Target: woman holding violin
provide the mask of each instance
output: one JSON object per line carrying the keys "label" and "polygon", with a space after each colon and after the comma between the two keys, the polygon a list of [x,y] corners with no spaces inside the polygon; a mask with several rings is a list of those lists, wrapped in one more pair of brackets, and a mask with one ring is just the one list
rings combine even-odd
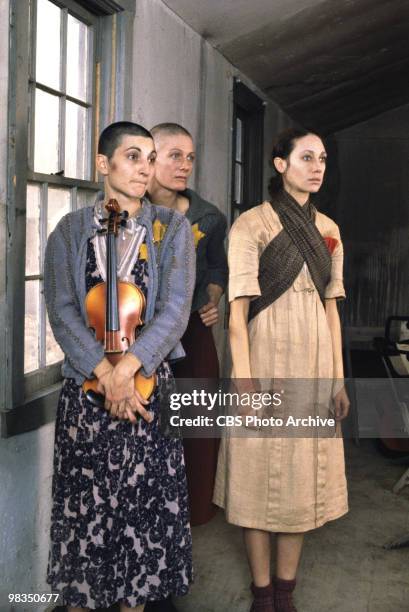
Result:
{"label": "woman holding violin", "polygon": [[163,436],[159,428],[160,389],[172,377],[168,361],[184,355],[179,341],[188,323],[194,283],[195,254],[189,221],[175,211],[150,205],[143,197],[154,166],[156,154],[151,134],[141,126],[126,121],[109,125],[101,134],[96,161],[98,170],[104,177],[104,195],[95,205],[66,215],[48,239],[45,262],[45,293],[50,323],[54,334],[65,354],[63,369],[64,380],[57,411],[55,442],[50,554],[48,572],[48,583],[60,593],[69,612],[107,607],[119,601],[121,612],[142,612],[146,602],[187,593],[192,576],[191,537],[188,519],[186,480],[181,440]]}

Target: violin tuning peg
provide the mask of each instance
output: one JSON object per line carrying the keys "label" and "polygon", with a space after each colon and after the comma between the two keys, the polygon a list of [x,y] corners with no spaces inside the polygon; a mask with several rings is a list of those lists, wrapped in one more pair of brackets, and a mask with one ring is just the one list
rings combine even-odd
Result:
{"label": "violin tuning peg", "polygon": [[98,229],[97,232],[99,234],[105,234],[107,233],[106,229]]}
{"label": "violin tuning peg", "polygon": [[126,219],[122,219],[120,223],[121,227],[126,227],[127,223]]}
{"label": "violin tuning peg", "polygon": [[106,224],[108,222],[108,218],[100,218],[99,221],[102,224]]}
{"label": "violin tuning peg", "polygon": [[129,216],[129,212],[125,210],[121,212],[121,215],[124,220],[126,220]]}

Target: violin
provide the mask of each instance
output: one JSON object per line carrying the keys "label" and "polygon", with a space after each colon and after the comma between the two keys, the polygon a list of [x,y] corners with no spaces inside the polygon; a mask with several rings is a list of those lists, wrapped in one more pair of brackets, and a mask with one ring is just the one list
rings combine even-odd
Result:
{"label": "violin", "polygon": [[[109,216],[100,222],[107,226],[97,232],[106,235],[107,246],[106,251],[106,282],[97,283],[87,294],[85,300],[85,308],[89,327],[93,332],[97,340],[103,344],[106,358],[115,366],[119,362],[124,354],[135,341],[138,334],[138,330],[143,324],[143,318],[146,306],[146,301],[143,292],[133,283],[117,280],[117,259],[116,240],[120,226],[125,226],[128,215],[127,211],[121,211],[118,202],[114,199],[110,199],[106,206]],[[144,399],[149,399],[156,385],[156,374],[146,377],[138,371],[135,376],[135,389],[141,394]],[[97,407],[104,407],[106,397],[97,391],[98,381],[94,377],[83,382],[83,390],[88,400]]]}

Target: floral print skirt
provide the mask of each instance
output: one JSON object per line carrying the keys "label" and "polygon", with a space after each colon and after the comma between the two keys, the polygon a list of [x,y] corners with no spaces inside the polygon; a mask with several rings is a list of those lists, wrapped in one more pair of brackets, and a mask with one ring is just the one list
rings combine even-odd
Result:
{"label": "floral print skirt", "polygon": [[[113,419],[108,412],[92,405],[74,379],[65,379],[57,410],[52,494],[51,545],[48,569],[48,581],[54,590],[61,593],[64,605],[97,609],[121,602],[130,607],[165,598],[171,594],[179,596],[187,593],[192,577],[192,555],[187,492],[182,442],[177,438],[164,437],[159,428],[159,390],[155,391],[149,406],[155,417],[149,425],[141,417],[136,424]],[[172,375],[165,361],[158,369],[157,376],[162,382]]]}

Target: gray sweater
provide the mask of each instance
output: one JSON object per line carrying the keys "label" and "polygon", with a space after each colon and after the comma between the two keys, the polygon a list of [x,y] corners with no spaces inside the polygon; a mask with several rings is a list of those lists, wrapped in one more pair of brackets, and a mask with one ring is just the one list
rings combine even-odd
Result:
{"label": "gray sweater", "polygon": [[[165,358],[172,360],[179,359],[185,354],[179,341],[188,323],[195,280],[195,254],[191,226],[184,216],[167,208],[153,206],[144,199],[142,211],[138,218],[138,223],[146,228],[146,241],[148,252],[148,271],[149,279],[144,328],[129,350],[142,361],[144,374],[150,376]],[[94,369],[104,356],[103,348],[87,327],[84,306],[86,291],[85,275],[88,239],[95,235],[97,229],[93,220],[93,206],[66,214],[49,237],[46,250],[44,272],[44,291],[50,323],[55,337],[65,355],[62,372],[65,377],[73,377],[79,385],[91,376]],[[152,225],[156,218],[167,227],[163,241],[154,243]]]}

